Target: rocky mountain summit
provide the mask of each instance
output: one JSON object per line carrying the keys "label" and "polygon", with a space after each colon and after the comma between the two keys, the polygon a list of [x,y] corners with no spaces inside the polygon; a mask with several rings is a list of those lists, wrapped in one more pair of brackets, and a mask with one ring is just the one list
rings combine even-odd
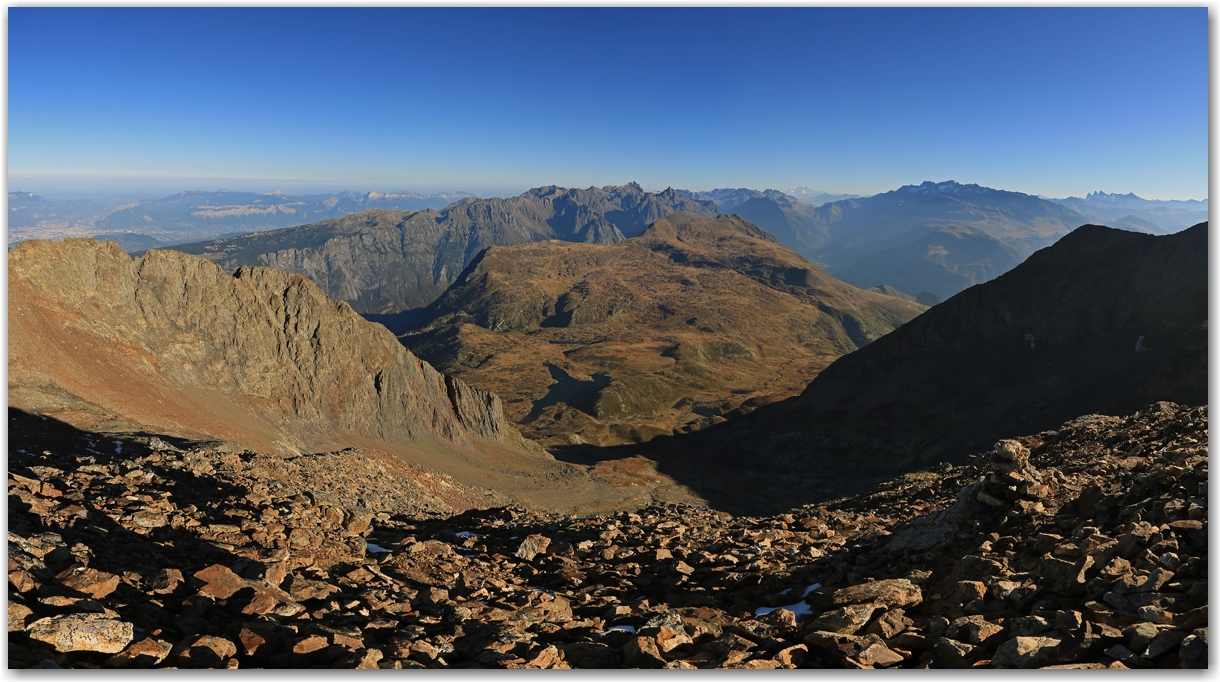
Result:
{"label": "rocky mountain summit", "polygon": [[254,452],[222,453],[201,444],[152,438],[122,440],[113,449],[92,434],[18,412],[11,413],[9,496],[9,667],[370,668],[1207,668],[1207,410],[1158,402],[1129,417],[1085,416],[1036,435],[1002,441],[963,464],[907,474],[862,495],[797,508],[774,517],[735,517],[700,507],[673,505],[583,517],[552,516],[500,506],[457,514],[413,507],[408,497],[370,481],[316,492],[310,479],[274,474]]}
{"label": "rocky mountain summit", "polygon": [[527,436],[545,444],[610,444],[646,441],[656,436],[695,430],[795,394],[835,358],[868,344],[924,311],[918,302],[860,290],[833,278],[753,224],[736,216],[709,217],[680,211],[654,223],[639,236],[614,245],[579,244],[553,240],[507,247],[492,247],[479,256],[438,300],[419,313],[418,327],[399,337],[405,345],[441,370],[504,397],[506,414]]}
{"label": "rocky mountain summit", "polygon": [[270,268],[241,268],[231,276],[204,259],[171,251],[153,251],[134,261],[111,242],[68,240],[64,242],[24,242],[9,254],[9,404],[36,412],[65,411],[96,422],[119,420],[163,433],[234,441],[269,452],[297,452],[333,446],[341,433],[404,445],[432,436],[463,445],[485,440],[525,444],[505,421],[498,397],[441,374],[416,358],[381,327],[362,320],[347,304],[330,300],[307,278]]}
{"label": "rocky mountain summit", "polygon": [[330,297],[349,302],[359,313],[394,314],[433,302],[481,250],[494,245],[504,246],[550,239],[595,243],[615,243],[639,234],[649,224],[681,209],[711,216],[720,215],[713,201],[698,201],[670,190],[657,193],[645,192],[637,183],[619,186],[570,190],[553,186],[537,188],[512,198],[462,199],[440,210],[404,211],[372,210],[313,224],[173,247],[177,250],[206,257],[230,272],[241,266],[265,265],[303,274],[318,284]]}

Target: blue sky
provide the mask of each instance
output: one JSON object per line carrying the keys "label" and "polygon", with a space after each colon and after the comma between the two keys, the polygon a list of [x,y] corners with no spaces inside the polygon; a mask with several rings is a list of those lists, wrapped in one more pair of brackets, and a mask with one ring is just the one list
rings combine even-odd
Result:
{"label": "blue sky", "polygon": [[809,186],[835,192],[873,193],[928,179],[959,181],[1052,196],[1081,195],[1092,190],[1136,193],[1149,198],[1203,198],[1207,196],[1208,108],[1207,8],[833,9],[829,8],[737,9],[590,8],[479,9],[23,8],[9,8],[9,188],[59,195],[100,189],[165,194],[183,189],[384,190],[468,190],[485,195],[515,193],[537,185],[590,186],[638,181],[648,189]]}

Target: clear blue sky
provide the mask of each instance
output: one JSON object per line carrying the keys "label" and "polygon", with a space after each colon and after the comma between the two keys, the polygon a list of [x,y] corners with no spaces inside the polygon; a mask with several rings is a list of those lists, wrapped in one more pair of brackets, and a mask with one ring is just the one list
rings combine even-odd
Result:
{"label": "clear blue sky", "polygon": [[640,181],[646,188],[810,187],[868,194],[926,180],[950,179],[1051,196],[1081,195],[1092,190],[1136,193],[1149,198],[1205,198],[1208,190],[1207,8],[833,9],[663,9],[659,8],[95,9],[9,7],[9,188],[56,193],[67,188],[145,188],[152,193],[225,187],[271,190],[465,189],[486,195],[514,193],[539,184],[586,186]]}

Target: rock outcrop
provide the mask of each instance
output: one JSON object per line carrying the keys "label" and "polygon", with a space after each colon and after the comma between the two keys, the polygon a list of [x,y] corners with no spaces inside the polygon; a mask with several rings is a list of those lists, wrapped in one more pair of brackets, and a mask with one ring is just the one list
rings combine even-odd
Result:
{"label": "rock outcrop", "polygon": [[439,211],[431,209],[413,212],[374,210],[303,226],[172,247],[179,251],[208,257],[229,272],[242,265],[266,265],[302,274],[316,282],[332,298],[347,301],[360,313],[393,314],[433,302],[481,250],[494,245],[510,245],[549,239],[610,244],[641,233],[648,224],[683,209],[714,217],[720,213],[713,202],[696,200],[670,190],[657,193],[646,192],[636,183],[621,186],[581,189],[541,187],[511,198],[462,199]]}
{"label": "rock outcrop", "polygon": [[63,411],[91,414],[95,421],[119,421],[174,435],[235,441],[265,451],[314,451],[343,444],[343,433],[395,444],[412,444],[429,435],[467,446],[479,438],[525,445],[504,419],[498,398],[443,375],[405,350],[383,327],[364,321],[346,303],[331,301],[306,277],[269,268],[242,267],[230,276],[206,259],[171,251],[152,251],[134,261],[112,242],[69,240],[62,242],[24,242],[9,254],[9,404],[33,411]]}
{"label": "rock outcrop", "polygon": [[490,248],[480,255],[439,299],[419,313],[418,327],[399,337],[406,346],[442,370],[505,398],[508,415],[528,437],[550,445],[630,443],[697,429],[795,394],[834,358],[866,345],[924,311],[917,302],[859,290],[831,277],[756,226],[734,215],[712,218],[683,211],[653,223],[642,235],[611,246],[553,241]]}
{"label": "rock outcrop", "polygon": [[[1084,416],[1043,433],[1000,442],[961,465],[907,474],[867,493],[767,517],[738,517],[686,504],[582,517],[552,516],[509,507],[466,512],[456,489],[451,510],[423,508],[376,477],[316,494],[316,482],[289,475],[271,482],[260,455],[221,453],[203,444],[144,439],[124,440],[118,453],[82,432],[60,439],[37,417],[14,417],[19,430],[9,462],[9,667],[376,668],[1207,668],[1208,410],[1158,402],[1130,417]],[[335,474],[358,474],[368,458],[346,457]]]}

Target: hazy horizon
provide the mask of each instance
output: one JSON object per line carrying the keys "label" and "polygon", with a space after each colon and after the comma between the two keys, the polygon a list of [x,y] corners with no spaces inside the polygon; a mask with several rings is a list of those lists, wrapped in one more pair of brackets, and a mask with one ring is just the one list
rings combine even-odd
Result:
{"label": "hazy horizon", "polygon": [[[99,203],[120,204],[159,200],[184,192],[212,192],[229,191],[268,194],[278,191],[291,196],[316,195],[333,195],[345,191],[362,194],[367,192],[433,194],[469,194],[478,198],[507,197],[517,196],[536,187],[552,185],[570,188],[602,187],[623,185],[636,180],[608,181],[582,185],[548,182],[517,188],[405,187],[381,183],[371,186],[358,186],[352,183],[327,185],[299,184],[291,182],[232,180],[215,181],[211,184],[175,185],[164,183],[142,188],[128,186],[112,187],[57,186],[43,183],[14,181],[10,176],[8,192],[29,192],[49,200],[90,200]],[[954,180],[963,184],[983,184],[960,178],[923,178],[875,191],[831,190],[799,184],[787,184],[779,187],[749,186],[739,183],[731,183],[714,187],[686,187],[670,184],[655,186],[639,183],[646,192],[658,192],[669,188],[698,192],[726,189],[778,190],[789,193],[800,187],[830,195],[851,194],[866,197],[929,181],[938,182]],[[1010,187],[991,187],[998,190],[1019,192],[1045,198],[1064,199],[1074,196],[1082,197],[1095,191],[1121,195],[1132,193],[1145,200],[1162,201],[1205,201],[1209,198],[1206,194],[1200,197],[1172,197],[1146,196],[1139,193],[1101,187],[1075,195],[1049,196]]]}
{"label": "hazy horizon", "polygon": [[1160,199],[1200,199],[1208,193],[1207,8],[362,8],[14,8],[9,15],[9,188],[64,198],[66,193],[152,198],[191,189],[224,188],[300,193],[379,190],[464,191],[483,196],[507,196],[544,184],[585,187],[636,181],[647,189],[788,188],[802,185],[828,192],[870,195],[929,179],[946,179],[1051,197],[1081,196],[1096,190]]}

